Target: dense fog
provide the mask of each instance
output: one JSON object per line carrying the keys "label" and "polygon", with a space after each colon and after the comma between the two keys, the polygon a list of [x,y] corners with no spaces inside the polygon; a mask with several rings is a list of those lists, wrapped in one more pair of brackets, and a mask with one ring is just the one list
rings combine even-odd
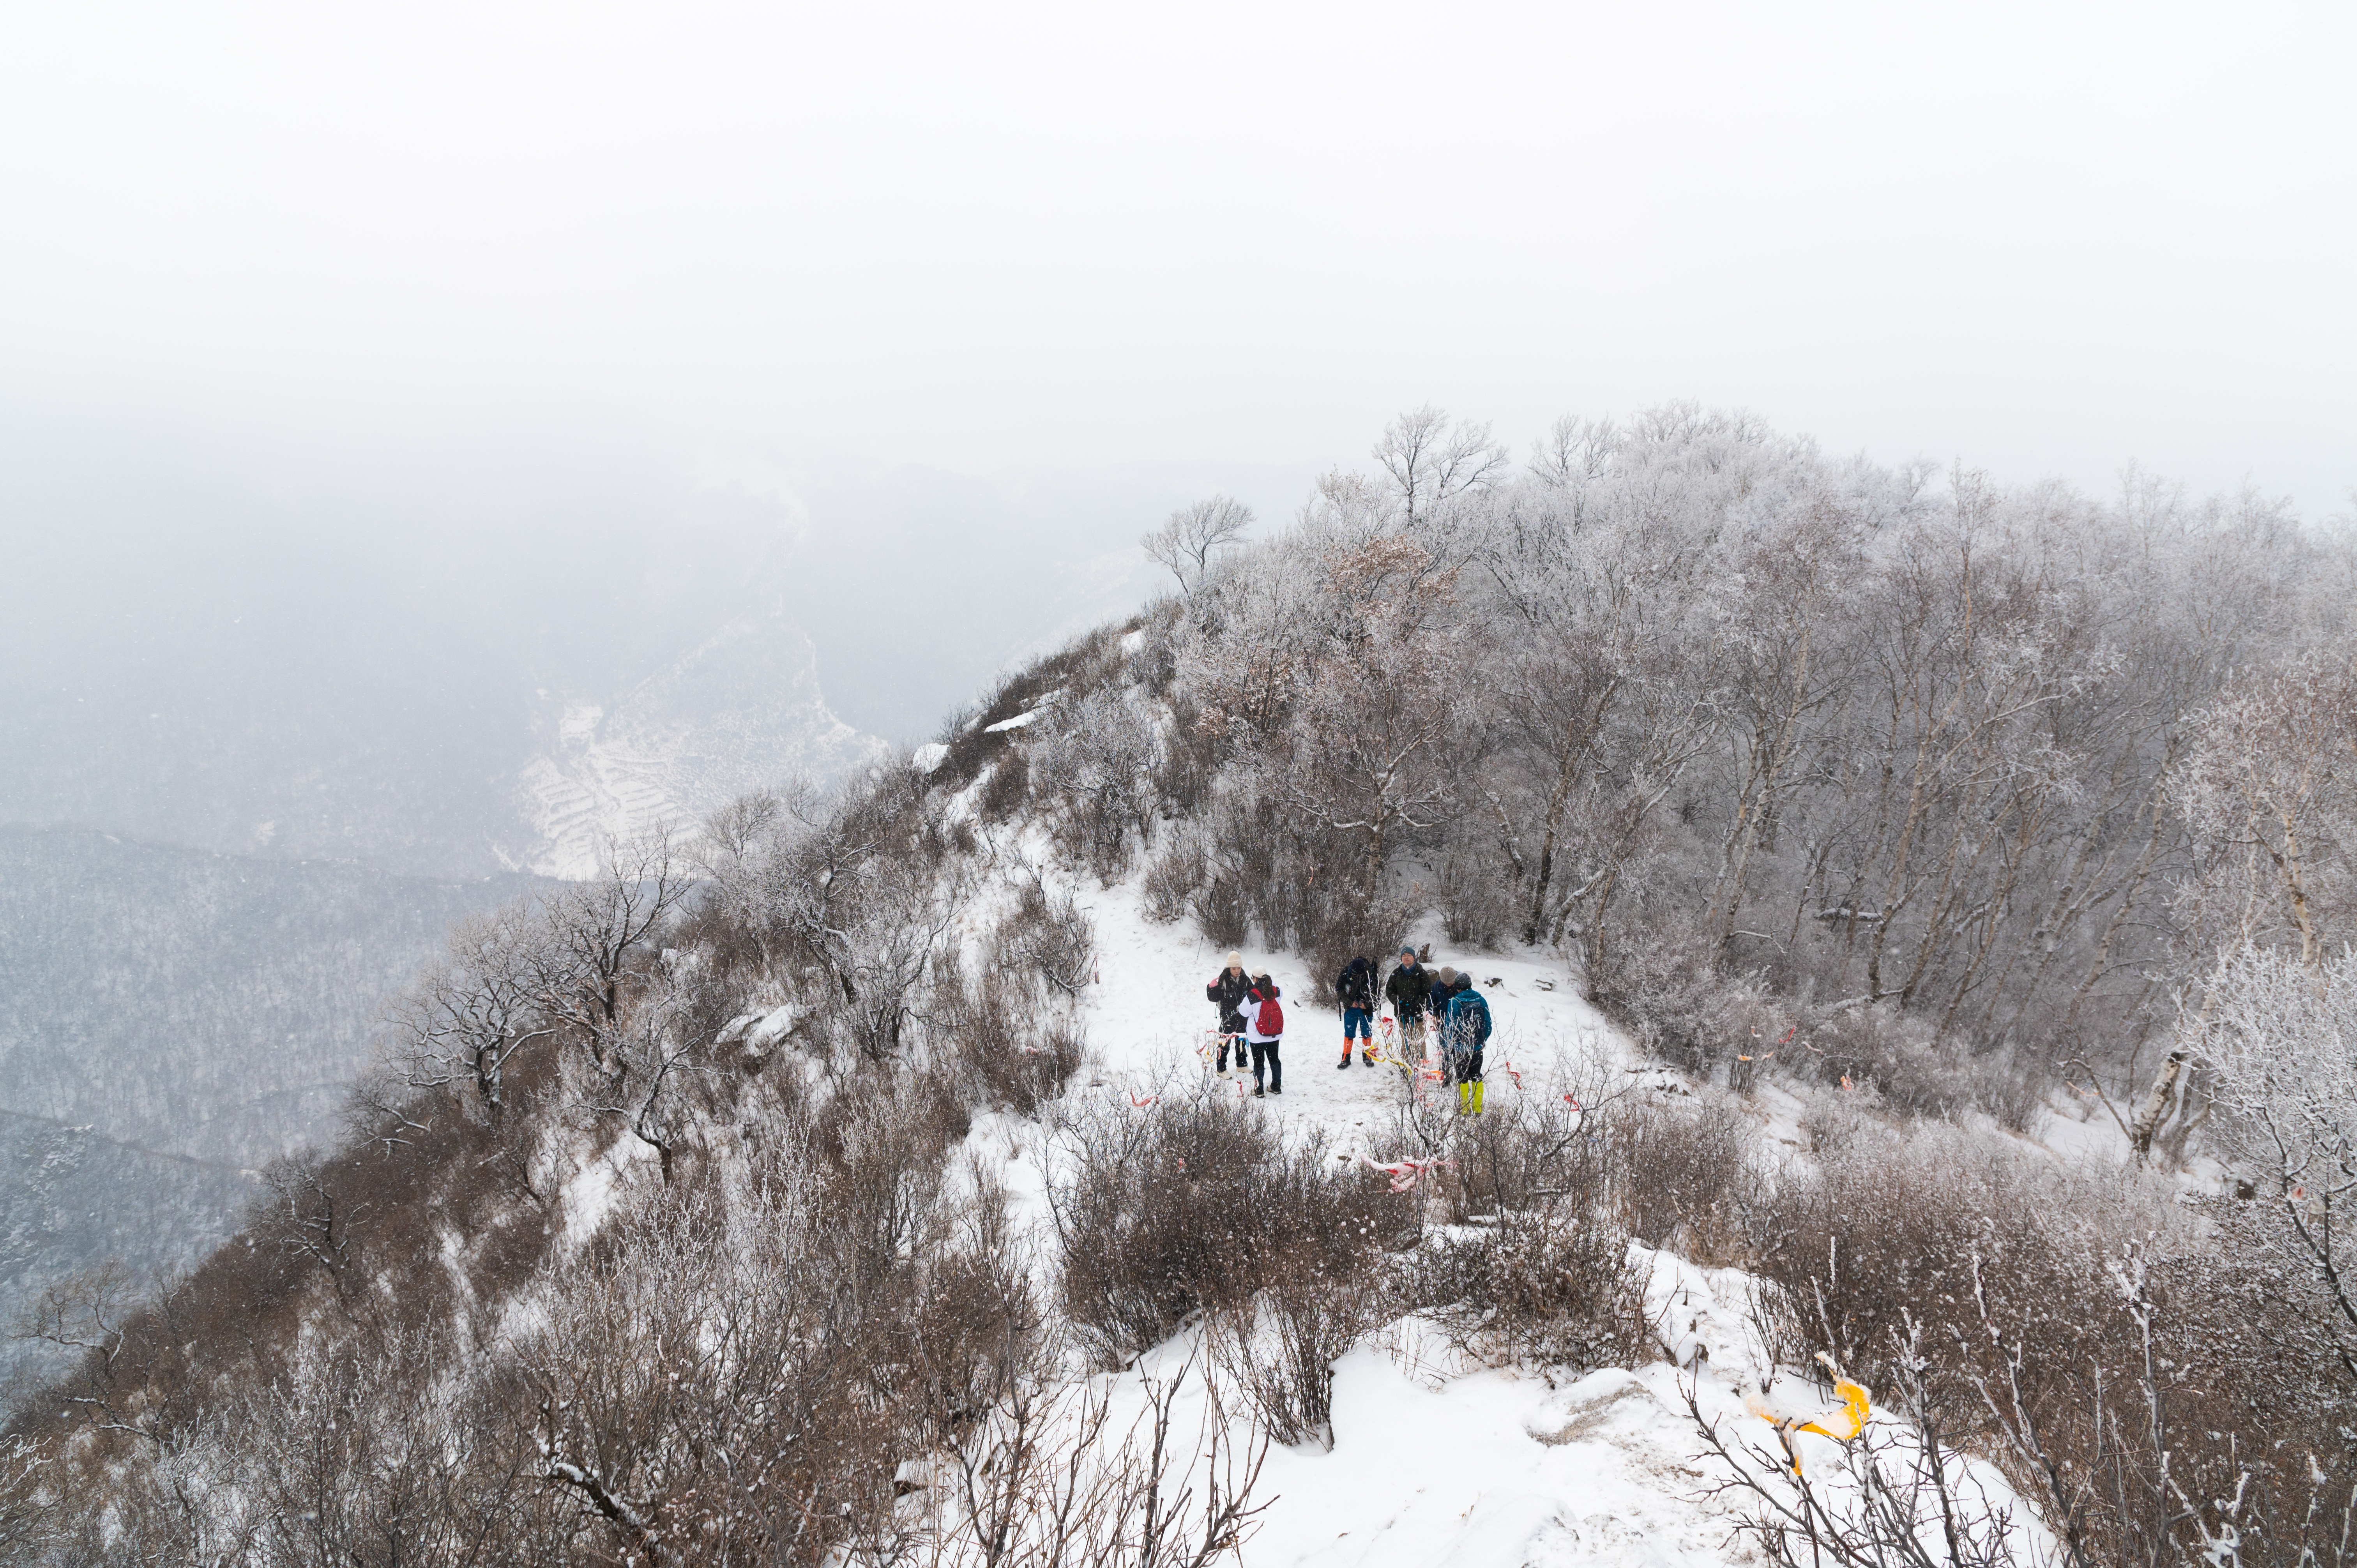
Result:
{"label": "dense fog", "polygon": [[699,449],[629,425],[356,444],[327,451],[205,439],[190,425],[125,432],[52,424],[12,432],[0,469],[0,512],[13,524],[18,598],[0,632],[0,822],[81,824],[220,851],[347,858],[419,875],[594,865],[594,832],[651,819],[662,800],[691,814],[791,770],[829,778],[886,746],[916,740],[988,672],[1136,599],[1153,570],[1133,550],[1135,532],[1200,484],[1273,489],[1270,470],[1181,465],[970,477],[817,454],[794,458]]}

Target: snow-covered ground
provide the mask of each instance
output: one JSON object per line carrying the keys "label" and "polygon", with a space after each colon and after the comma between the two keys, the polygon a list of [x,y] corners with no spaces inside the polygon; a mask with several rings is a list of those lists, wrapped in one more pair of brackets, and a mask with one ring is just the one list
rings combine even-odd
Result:
{"label": "snow-covered ground", "polygon": [[[1134,880],[1108,889],[1083,883],[1072,892],[1096,926],[1099,972],[1082,1016],[1100,1069],[1092,1082],[1145,1090],[1176,1072],[1206,1070],[1198,1048],[1219,1017],[1204,991],[1222,971],[1227,950],[1202,940],[1189,922],[1157,927],[1144,917],[1138,886]],[[1485,1062],[1492,1096],[1543,1091],[1566,1071],[1582,1065],[1624,1073],[1640,1060],[1626,1040],[1577,992],[1561,964],[1541,955],[1452,955],[1444,941],[1434,940],[1430,967],[1468,969],[1491,1008],[1494,1032]],[[1284,1093],[1264,1104],[1287,1128],[1322,1127],[1338,1153],[1357,1154],[1371,1144],[1370,1132],[1385,1124],[1401,1089],[1392,1068],[1368,1069],[1355,1053],[1350,1069],[1339,1069],[1343,1037],[1339,1012],[1312,1004],[1313,979],[1297,955],[1244,951],[1247,973],[1268,973],[1281,990],[1287,1022],[1282,1048]],[[1644,1069],[1627,1076],[1645,1083],[1683,1086],[1673,1074]],[[1397,955],[1369,954],[1385,974]]]}

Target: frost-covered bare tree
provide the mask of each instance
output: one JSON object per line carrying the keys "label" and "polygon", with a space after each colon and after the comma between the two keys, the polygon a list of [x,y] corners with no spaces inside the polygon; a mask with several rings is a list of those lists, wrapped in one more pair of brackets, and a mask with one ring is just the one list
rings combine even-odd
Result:
{"label": "frost-covered bare tree", "polygon": [[1528,467],[1535,481],[1551,490],[1577,492],[1609,470],[1615,458],[1619,435],[1610,418],[1592,420],[1568,414],[1558,417],[1534,446]]}
{"label": "frost-covered bare tree", "polygon": [[1494,483],[1511,461],[1506,449],[1492,439],[1488,424],[1458,421],[1434,405],[1426,404],[1398,416],[1386,429],[1372,452],[1386,478],[1404,522],[1410,530],[1460,496]]}
{"label": "frost-covered bare tree", "polygon": [[797,781],[781,789],[763,789],[740,796],[707,816],[694,847],[699,867],[706,876],[724,877],[740,869],[794,803],[813,792],[808,781]]}
{"label": "frost-covered bare tree", "polygon": [[836,1023],[875,1060],[894,1054],[968,897],[971,868],[946,864],[938,856],[941,804],[858,797],[830,797],[805,787],[786,792],[750,846],[713,876],[711,897],[750,937],[760,953],[765,982],[772,990],[800,988],[818,1017]]}
{"label": "frost-covered bare tree", "polygon": [[496,911],[465,919],[452,931],[443,958],[422,974],[393,1008],[389,1042],[403,1082],[414,1090],[466,1086],[471,1092],[470,1107],[496,1122],[506,1113],[508,1065],[518,1054],[551,1038],[558,1028],[556,1010],[548,1004],[549,982],[560,962],[549,950],[555,935],[531,902],[522,901]]}
{"label": "frost-covered bare tree", "polygon": [[589,1111],[619,1119],[638,1141],[656,1152],[665,1181],[673,1179],[677,1157],[693,1124],[689,1081],[695,1074],[711,1069],[712,1030],[695,1004],[693,971],[698,963],[697,955],[673,952],[662,955],[651,968],[644,990],[614,1039],[609,1057],[611,1069],[590,1088]]}
{"label": "frost-covered bare tree", "polygon": [[2213,880],[2227,884],[2230,913],[2220,935],[2247,944],[2286,930],[2298,940],[2302,961],[2313,970],[2327,951],[2329,920],[2347,908],[2352,891],[2350,855],[2357,845],[2357,656],[2307,652],[2274,666],[2242,673],[2192,722],[2193,744],[2171,779],[2172,793],[2201,846]]}
{"label": "frost-covered bare tree", "polygon": [[2229,954],[2211,980],[2196,1047],[2213,1076],[2233,1155],[2272,1222],[2260,1229],[2285,1274],[2316,1279],[2336,1318],[2334,1336],[2342,1363],[2357,1380],[2357,1273],[2345,1231],[2357,1186],[2357,954],[2347,951],[2313,965],[2298,953],[2250,947]]}
{"label": "frost-covered bare tree", "polygon": [[[1709,601],[1693,579],[1703,558],[1683,531],[1662,527],[1597,473],[1583,472],[1581,487],[1550,483],[1501,510],[1483,563],[1496,585],[1496,611],[1512,629],[1493,668],[1492,702],[1526,768],[1532,815],[1527,834],[1501,801],[1492,801],[1510,842],[1530,843],[1523,937],[1529,942],[1565,927],[1575,906],[1603,890],[1617,870],[1618,855],[1594,852],[1631,839],[1701,739],[1708,677],[1689,664],[1679,621]],[[1591,865],[1578,881],[1566,886],[1557,880],[1571,832],[1580,826]],[[1688,717],[1655,734],[1631,716],[1646,707],[1678,703],[1682,686]],[[1618,791],[1633,779],[1637,794],[1623,800]],[[1610,826],[1614,802],[1622,807],[1619,831]]]}
{"label": "frost-covered bare tree", "polygon": [[1139,543],[1147,555],[1171,572],[1183,593],[1191,594],[1209,574],[1214,557],[1241,542],[1254,520],[1250,508],[1225,495],[1215,495],[1173,511],[1161,527],[1144,535]]}
{"label": "frost-covered bare tree", "polygon": [[870,863],[863,875],[855,920],[847,929],[841,976],[845,983],[845,1012],[861,1051],[878,1061],[899,1053],[907,1027],[916,1015],[924,986],[944,954],[943,940],[960,919],[968,894],[963,881],[941,879],[931,866],[912,866],[895,859]]}
{"label": "frost-covered bare tree", "polygon": [[1391,844],[1401,831],[1436,827],[1462,788],[1472,726],[1458,687],[1458,633],[1447,612],[1453,597],[1454,574],[1433,575],[1431,554],[1404,537],[1392,536],[1354,547],[1338,545],[1325,559],[1329,612],[1326,636],[1309,650],[1291,721],[1268,756],[1286,805],[1327,831],[1358,836],[1363,845],[1360,881],[1367,897],[1377,893]]}
{"label": "frost-covered bare tree", "polygon": [[1733,942],[1737,912],[1745,900],[1755,853],[1775,853],[1792,778],[1805,764],[1807,740],[1849,691],[1843,656],[1853,584],[1862,564],[1867,534],[1880,509],[1831,490],[1780,514],[1772,512],[1727,547],[1733,595],[1717,628],[1722,682],[1716,712],[1728,755],[1731,812],[1710,901],[1722,950]]}
{"label": "frost-covered bare tree", "polygon": [[775,971],[808,970],[822,973],[848,998],[845,972],[846,927],[856,919],[859,869],[883,848],[877,825],[803,781],[779,795],[776,809],[744,850],[714,867],[711,894],[718,908],[756,939],[767,968]]}
{"label": "frost-covered bare tree", "polygon": [[657,828],[631,838],[608,842],[597,877],[570,886],[544,900],[541,909],[547,940],[528,950],[536,961],[533,981],[539,1004],[585,1047],[597,1070],[610,1077],[619,1069],[615,1053],[625,1011],[626,977],[633,962],[650,955],[650,947],[695,885],[694,868],[668,828]]}
{"label": "frost-covered bare tree", "polygon": [[1066,812],[1074,846],[1103,873],[1118,873],[1131,834],[1144,835],[1150,831],[1156,799],[1153,777],[1161,751],[1155,723],[1121,692],[1097,689],[1056,714],[1050,734],[1032,750],[1029,767],[1033,788],[1059,802]]}
{"label": "frost-covered bare tree", "polygon": [[937,1483],[924,1490],[924,1530],[912,1545],[914,1560],[933,1568],[981,1568],[1020,1563],[1048,1568],[1154,1568],[1157,1564],[1205,1565],[1232,1558],[1239,1563],[1272,1500],[1255,1497],[1270,1439],[1252,1426],[1232,1424],[1217,1384],[1205,1377],[1205,1401],[1194,1431],[1181,1424],[1177,1404],[1197,1369],[1190,1360],[1171,1376],[1144,1379],[1145,1409],[1127,1431],[1113,1426],[1108,1394],[1084,1385],[1016,1386],[926,1473]]}

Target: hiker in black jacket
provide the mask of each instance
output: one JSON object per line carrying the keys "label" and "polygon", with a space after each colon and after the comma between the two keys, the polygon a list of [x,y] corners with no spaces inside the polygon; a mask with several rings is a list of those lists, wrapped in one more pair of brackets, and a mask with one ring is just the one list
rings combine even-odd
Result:
{"label": "hiker in black jacket", "polygon": [[1346,1069],[1351,1064],[1351,1042],[1354,1036],[1358,1038],[1365,1066],[1376,1065],[1372,1045],[1372,1022],[1375,1007],[1374,972],[1370,961],[1363,956],[1352,956],[1334,982],[1334,990],[1342,1011],[1344,1046],[1339,1068]]}
{"label": "hiker in black jacket", "polygon": [[1426,999],[1426,1011],[1442,1072],[1442,1082],[1453,1082],[1444,1027],[1449,1013],[1450,1003],[1458,993],[1471,989],[1470,975],[1461,973],[1452,967],[1443,967],[1432,979]]}
{"label": "hiker in black jacket", "polygon": [[1402,948],[1398,964],[1385,982],[1384,997],[1393,1009],[1400,1032],[1402,1058],[1412,1063],[1423,1058],[1425,1024],[1432,976],[1419,962],[1414,947]]}
{"label": "hiker in black jacket", "polygon": [[1238,1070],[1246,1067],[1247,1056],[1244,1042],[1245,1026],[1243,1011],[1253,983],[1245,972],[1239,951],[1229,952],[1225,968],[1206,988],[1207,998],[1220,1008],[1220,1041],[1216,1071],[1226,1072],[1231,1044],[1234,1049]]}

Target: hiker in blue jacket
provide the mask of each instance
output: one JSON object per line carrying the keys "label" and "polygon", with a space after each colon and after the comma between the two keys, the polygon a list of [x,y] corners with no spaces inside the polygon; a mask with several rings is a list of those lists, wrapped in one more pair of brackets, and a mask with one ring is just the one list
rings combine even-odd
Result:
{"label": "hiker in blue jacket", "polygon": [[1455,986],[1449,998],[1442,1027],[1443,1047],[1449,1075],[1458,1085],[1459,1115],[1482,1114],[1485,1087],[1482,1075],[1483,1052],[1492,1029],[1489,1005],[1467,975]]}
{"label": "hiker in blue jacket", "polygon": [[1445,1031],[1449,1003],[1458,991],[1470,987],[1470,977],[1462,975],[1453,967],[1445,966],[1437,971],[1424,971],[1427,977],[1426,1005],[1432,1053],[1441,1072],[1444,1084],[1454,1081],[1450,1075],[1451,1059],[1447,1047]]}

